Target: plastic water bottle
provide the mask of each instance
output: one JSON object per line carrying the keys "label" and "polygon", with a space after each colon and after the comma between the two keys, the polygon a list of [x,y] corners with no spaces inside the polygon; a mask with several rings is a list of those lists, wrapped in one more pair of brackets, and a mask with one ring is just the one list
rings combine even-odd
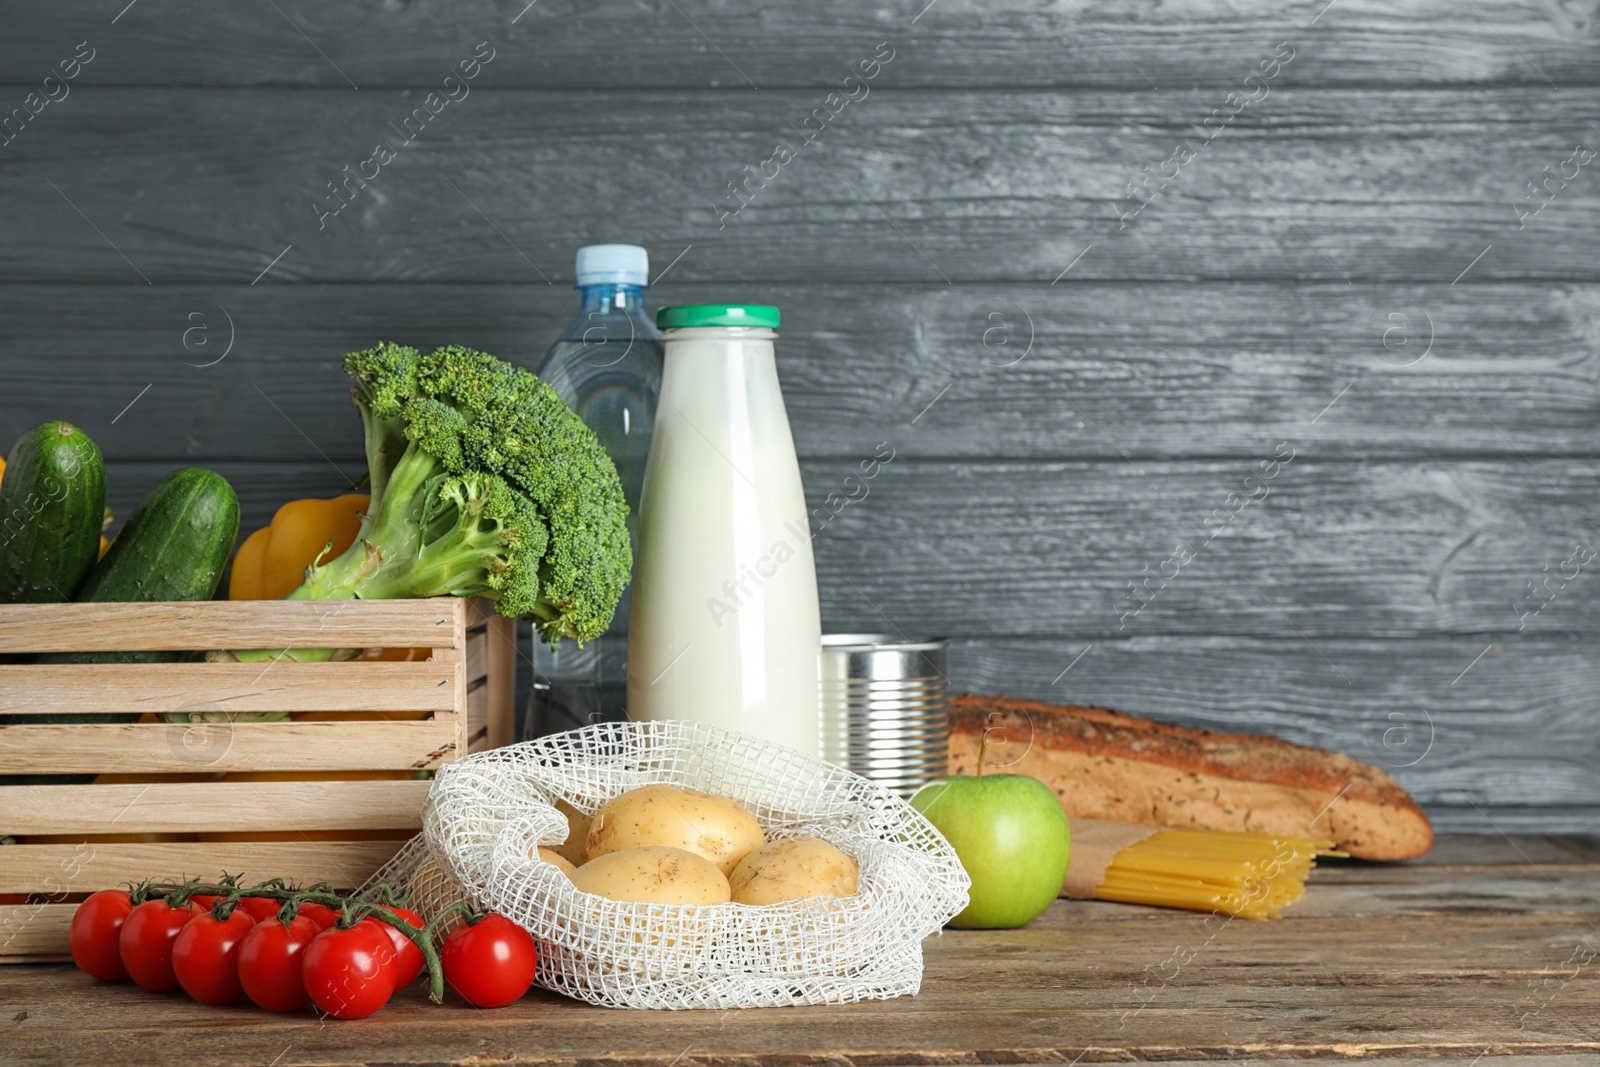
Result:
{"label": "plastic water bottle", "polygon": [[[582,293],[580,310],[534,372],[554,388],[594,432],[616,465],[630,511],[628,526],[636,555],[640,495],[662,381],[663,351],[660,335],[642,303],[648,279],[647,250],[633,245],[605,244],[581,247],[576,258],[577,289]],[[598,722],[626,720],[627,632],[632,590],[624,593],[608,633],[579,649],[567,638],[554,650],[533,634],[534,681],[522,737],[537,737]]]}

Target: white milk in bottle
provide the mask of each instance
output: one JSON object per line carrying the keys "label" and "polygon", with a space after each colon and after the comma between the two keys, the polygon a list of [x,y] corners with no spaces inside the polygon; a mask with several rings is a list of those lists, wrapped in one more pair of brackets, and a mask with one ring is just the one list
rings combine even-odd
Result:
{"label": "white milk in bottle", "polygon": [[706,305],[662,308],[657,317],[665,347],[664,375],[643,488],[628,654],[628,712],[633,720],[693,719],[760,736],[814,755],[820,752],[819,652],[820,626],[817,587],[801,478],[775,366],[778,309],[764,306]]}

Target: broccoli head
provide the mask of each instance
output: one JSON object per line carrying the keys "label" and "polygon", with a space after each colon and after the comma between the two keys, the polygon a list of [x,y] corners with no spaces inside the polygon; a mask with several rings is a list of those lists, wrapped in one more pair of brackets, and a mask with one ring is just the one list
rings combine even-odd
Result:
{"label": "broccoli head", "polygon": [[563,636],[582,642],[602,635],[629,580],[632,559],[626,523],[628,510],[614,465],[592,432],[545,382],[491,355],[452,345],[425,356],[408,347],[384,343],[346,356],[345,369],[356,382],[351,392],[364,424],[371,499],[356,541],[339,557],[312,566],[290,599],[377,599],[453,595],[490,597],[504,616],[530,615],[544,639],[553,645]]}

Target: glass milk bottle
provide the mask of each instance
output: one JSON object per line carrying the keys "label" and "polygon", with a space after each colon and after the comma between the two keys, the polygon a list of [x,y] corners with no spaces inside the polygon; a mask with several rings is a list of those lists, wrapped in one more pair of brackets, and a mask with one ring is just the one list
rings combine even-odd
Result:
{"label": "glass milk bottle", "polygon": [[662,308],[656,317],[666,345],[663,384],[645,477],[634,580],[628,663],[628,711],[633,720],[692,719],[771,739],[813,755],[820,752],[819,650],[820,618],[809,527],[799,469],[776,370],[774,348],[780,314],[774,307],[706,305]]}

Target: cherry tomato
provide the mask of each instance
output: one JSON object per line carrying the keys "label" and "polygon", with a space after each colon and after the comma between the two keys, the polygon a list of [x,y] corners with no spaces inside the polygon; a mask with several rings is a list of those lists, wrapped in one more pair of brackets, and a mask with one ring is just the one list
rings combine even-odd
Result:
{"label": "cherry tomato", "polygon": [[259,921],[245,935],[239,946],[237,964],[239,980],[246,995],[258,1006],[269,1011],[290,1012],[303,1007],[309,999],[302,976],[303,949],[322,931],[311,918],[302,915],[295,918],[287,925],[275,918]]}
{"label": "cherry tomato", "polygon": [[70,925],[69,940],[72,958],[81,970],[100,981],[121,981],[130,977],[120,955],[119,936],[125,920],[133,908],[129,893],[122,890],[102,890],[91,895],[76,910]]}
{"label": "cherry tomato", "polygon": [[240,942],[256,923],[255,919],[241,908],[236,908],[226,920],[218,920],[211,912],[201,912],[184,925],[172,944],[172,968],[182,989],[198,1002],[214,1005],[226,1005],[238,1000],[243,993],[238,974],[237,958]]}
{"label": "cherry tomato", "polygon": [[320,1011],[339,1019],[358,1019],[371,1015],[387,1003],[393,992],[393,945],[389,938],[372,924],[361,922],[348,929],[330,928],[317,934],[303,951],[302,975],[307,993]]}
{"label": "cherry tomato", "polygon": [[248,914],[257,921],[268,919],[276,917],[282,906],[281,902],[265,898],[241,897],[237,906],[237,911],[242,911]]}
{"label": "cherry tomato", "polygon": [[508,1005],[523,996],[531,986],[536,969],[537,951],[532,938],[524,929],[502,916],[490,915],[473,924],[456,928],[444,943],[441,959],[446,980],[467,1002],[478,1008],[492,1008]]}
{"label": "cherry tomato", "polygon": [[[399,991],[408,987],[414,982],[426,964],[425,957],[415,943],[398,929],[378,918],[370,916],[362,922],[380,926],[392,942],[395,953],[393,964],[395,990]],[[426,926],[426,921],[416,912],[408,908],[392,907],[390,910],[419,930]]]}
{"label": "cherry tomato", "polygon": [[299,917],[307,918],[313,922],[319,931],[335,925],[339,921],[341,914],[340,910],[310,902],[305,902],[300,905],[297,913]]}
{"label": "cherry tomato", "polygon": [[173,943],[183,927],[195,914],[193,907],[187,904],[179,908],[171,908],[165,899],[158,898],[146,901],[130,911],[119,933],[120,956],[129,976],[140,986],[153,992],[165,992],[179,989],[179,983],[172,966]]}
{"label": "cherry tomato", "polygon": [[196,895],[189,897],[190,903],[194,905],[197,911],[210,911],[214,903],[219,897],[212,895]]}

